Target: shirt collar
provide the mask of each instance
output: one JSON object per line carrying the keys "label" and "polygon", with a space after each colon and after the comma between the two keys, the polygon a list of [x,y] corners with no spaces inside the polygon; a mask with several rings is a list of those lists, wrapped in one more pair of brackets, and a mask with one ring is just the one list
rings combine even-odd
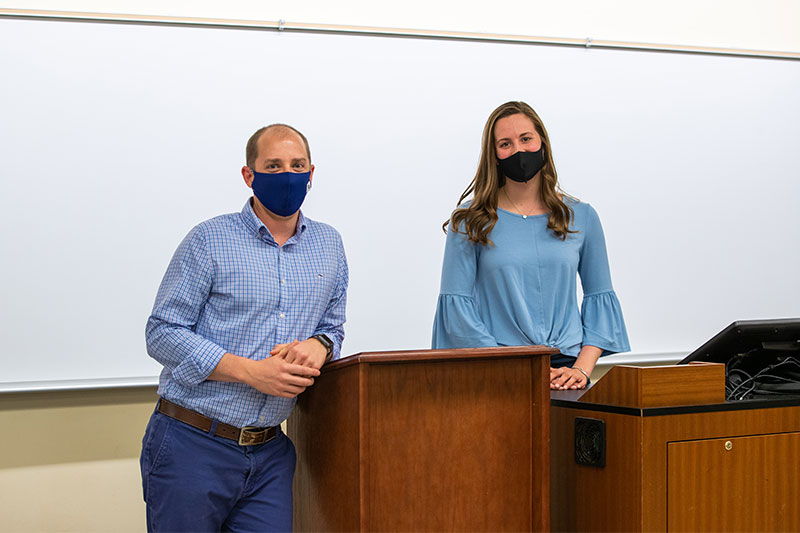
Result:
{"label": "shirt collar", "polygon": [[[251,204],[253,198],[249,198],[246,202],[240,214],[243,223],[249,232],[258,237],[265,235],[271,240],[275,241],[268,229],[254,211]],[[307,228],[308,222],[301,209],[297,221],[295,234],[288,240],[286,244],[294,243],[298,241]]]}
{"label": "shirt collar", "polygon": [[289,240],[291,241],[292,239],[299,240],[307,228],[307,220],[300,209],[298,212],[298,217],[295,235]]}

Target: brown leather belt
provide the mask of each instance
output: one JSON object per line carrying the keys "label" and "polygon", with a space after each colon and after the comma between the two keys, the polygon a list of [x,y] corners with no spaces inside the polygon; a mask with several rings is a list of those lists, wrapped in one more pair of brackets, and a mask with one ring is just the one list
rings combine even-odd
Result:
{"label": "brown leather belt", "polygon": [[[271,441],[277,434],[277,427],[249,427],[239,428],[218,421],[214,435],[232,440],[243,446],[261,444]],[[206,432],[210,431],[214,421],[208,417],[173,403],[163,398],[159,398],[158,412]]]}

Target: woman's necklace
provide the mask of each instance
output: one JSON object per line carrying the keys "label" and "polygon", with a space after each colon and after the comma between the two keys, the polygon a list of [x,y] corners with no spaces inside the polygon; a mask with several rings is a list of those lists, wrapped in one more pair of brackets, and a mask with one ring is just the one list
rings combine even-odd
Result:
{"label": "woman's necklace", "polygon": [[507,192],[505,188],[503,188],[503,191],[509,201],[524,219],[527,219],[529,215],[528,214],[524,214],[524,211],[518,207],[516,203],[511,199]]}

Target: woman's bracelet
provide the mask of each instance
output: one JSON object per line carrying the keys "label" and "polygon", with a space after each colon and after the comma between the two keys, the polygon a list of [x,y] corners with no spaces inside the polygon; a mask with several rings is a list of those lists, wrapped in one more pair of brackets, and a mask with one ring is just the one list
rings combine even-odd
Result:
{"label": "woman's bracelet", "polygon": [[589,375],[581,368],[576,366],[571,367],[574,369],[576,369],[584,375],[587,381],[587,383],[590,379]]}

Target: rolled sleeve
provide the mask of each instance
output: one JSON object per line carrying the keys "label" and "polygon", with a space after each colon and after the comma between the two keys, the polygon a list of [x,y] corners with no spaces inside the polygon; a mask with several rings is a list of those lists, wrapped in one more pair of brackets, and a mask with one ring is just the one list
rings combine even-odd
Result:
{"label": "rolled sleeve", "polygon": [[145,332],[148,354],[171,371],[174,380],[186,386],[194,386],[208,378],[226,352],[223,348],[195,333],[196,324],[209,295],[213,281],[213,271],[202,229],[198,225],[188,234],[176,251],[168,267],[159,289],[151,315],[148,320]]}

